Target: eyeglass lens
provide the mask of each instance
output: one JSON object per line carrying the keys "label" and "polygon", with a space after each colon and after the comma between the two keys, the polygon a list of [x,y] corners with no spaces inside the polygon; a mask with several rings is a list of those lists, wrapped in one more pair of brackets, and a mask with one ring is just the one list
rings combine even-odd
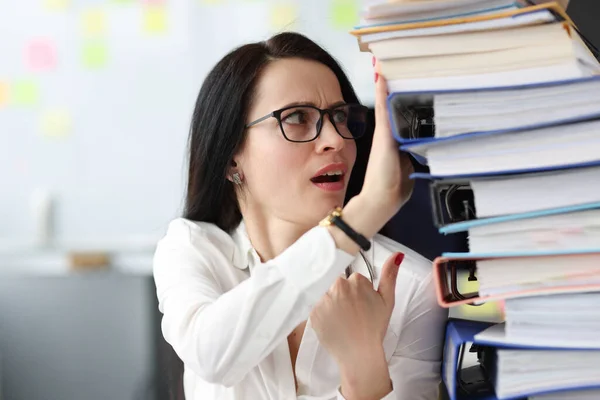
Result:
{"label": "eyeglass lens", "polygon": [[[314,140],[318,135],[321,129],[323,123],[320,110],[311,107],[303,106],[298,106],[282,111],[280,117],[282,131],[287,140],[298,142],[302,142]],[[363,106],[347,105],[334,108],[329,113],[330,119],[338,133],[343,137],[347,139],[354,139],[359,138],[365,133],[367,120],[367,111]],[[327,114],[322,117],[327,119]]]}

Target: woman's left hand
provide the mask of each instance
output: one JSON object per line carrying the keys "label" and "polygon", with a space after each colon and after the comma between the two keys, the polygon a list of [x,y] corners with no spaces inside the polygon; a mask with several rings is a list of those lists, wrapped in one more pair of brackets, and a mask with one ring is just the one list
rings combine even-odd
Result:
{"label": "woman's left hand", "polygon": [[[377,390],[376,379],[386,386],[390,385],[389,375],[380,376],[387,371],[387,365],[383,351],[383,342],[394,306],[396,282],[399,266],[405,256],[398,252],[388,259],[383,267],[378,290],[374,290],[373,285],[367,278],[358,273],[353,273],[348,280],[339,278],[313,309],[310,316],[312,325],[321,343],[338,364],[342,377],[342,387],[346,398],[353,398],[346,393],[367,390]],[[377,378],[367,376],[367,371],[372,372]],[[360,387],[362,380],[367,387]]]}

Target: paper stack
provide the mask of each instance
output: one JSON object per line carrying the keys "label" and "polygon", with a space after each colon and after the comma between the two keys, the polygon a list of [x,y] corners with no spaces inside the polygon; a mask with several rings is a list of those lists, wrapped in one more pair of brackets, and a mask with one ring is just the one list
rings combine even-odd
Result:
{"label": "paper stack", "polygon": [[[473,398],[492,399],[577,399],[600,398],[600,203],[600,68],[597,51],[578,31],[559,3],[534,4],[528,1],[496,0],[363,0],[361,24],[353,31],[363,51],[370,51],[377,58],[379,71],[388,81],[388,105],[393,133],[402,150],[409,152],[430,168],[430,174],[415,173],[414,178],[431,180],[434,218],[443,234],[468,231],[470,253],[444,253],[433,262],[440,305],[446,307],[500,300],[505,301],[505,324],[490,325],[451,320],[448,327],[443,379],[452,400]],[[481,378],[470,381],[458,374],[466,342],[479,345]],[[479,282],[479,293],[459,293],[457,279],[462,269]]]}

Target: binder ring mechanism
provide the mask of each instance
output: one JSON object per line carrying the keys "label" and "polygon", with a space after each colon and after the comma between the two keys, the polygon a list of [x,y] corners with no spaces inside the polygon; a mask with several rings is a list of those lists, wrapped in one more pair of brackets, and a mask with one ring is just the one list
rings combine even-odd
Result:
{"label": "binder ring mechanism", "polygon": [[[439,280],[441,285],[442,295],[445,301],[449,303],[468,300],[479,297],[479,292],[469,292],[463,293],[459,288],[459,280],[462,276],[461,272],[465,272],[468,274],[467,279],[468,282],[477,281],[476,272],[476,264],[475,260],[469,259],[464,259],[462,260],[450,260],[446,261],[445,265],[440,265],[438,271],[440,275]],[[471,306],[479,306],[485,303],[467,303]]]}
{"label": "binder ring mechanism", "polygon": [[431,182],[430,187],[430,193],[432,209],[433,221],[436,227],[439,228],[449,224],[470,220],[476,218],[476,212],[473,193],[468,180],[440,180]]}

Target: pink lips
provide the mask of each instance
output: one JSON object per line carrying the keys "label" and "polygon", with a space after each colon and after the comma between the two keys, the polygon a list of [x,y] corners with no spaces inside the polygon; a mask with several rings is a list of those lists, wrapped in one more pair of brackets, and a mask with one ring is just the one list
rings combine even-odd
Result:
{"label": "pink lips", "polygon": [[[323,190],[333,192],[343,190],[345,187],[345,177],[347,170],[347,166],[343,163],[333,163],[329,164],[318,170],[311,180],[312,184]],[[334,182],[315,182],[313,179],[333,171],[337,171],[341,172],[340,179]]]}

